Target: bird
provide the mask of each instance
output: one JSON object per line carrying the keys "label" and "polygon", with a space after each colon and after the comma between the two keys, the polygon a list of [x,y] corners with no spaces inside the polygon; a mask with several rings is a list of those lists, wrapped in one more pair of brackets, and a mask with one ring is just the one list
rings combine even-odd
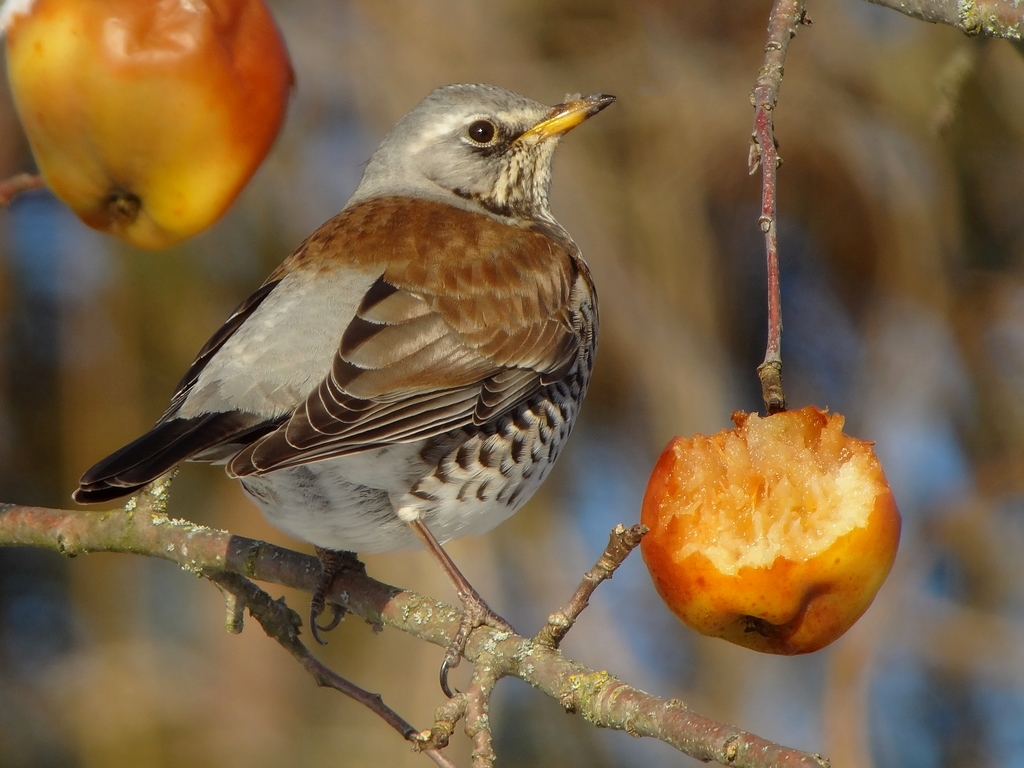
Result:
{"label": "bird", "polygon": [[356,555],[424,546],[438,561],[463,602],[464,617],[440,668],[441,688],[451,697],[447,670],[458,664],[470,631],[483,624],[512,629],[489,608],[442,547],[447,540],[486,533],[523,506],[545,479],[569,436],[589,384],[597,345],[598,311],[595,283],[579,249],[549,209],[552,156],[562,136],[615,101],[615,96],[573,94],[551,107],[494,85],[459,84],[437,88],[397,122],[367,162],[361,181],[343,209],[306,238],[208,340],[182,378],[166,411],[150,431],[86,470],[73,497],[78,503],[102,503],[137,492],[185,460],[222,464],[273,526],[314,546],[323,570],[309,610],[313,637],[336,626],[344,612],[335,605],[333,623],[318,625],[330,584]]}

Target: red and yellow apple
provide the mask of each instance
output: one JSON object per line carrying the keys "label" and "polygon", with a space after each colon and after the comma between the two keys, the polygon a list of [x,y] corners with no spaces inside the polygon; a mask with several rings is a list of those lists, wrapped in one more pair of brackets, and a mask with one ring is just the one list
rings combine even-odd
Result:
{"label": "red and yellow apple", "polygon": [[699,632],[763,652],[791,655],[816,651],[840,637],[867,609],[893,565],[902,524],[892,494],[871,443],[843,434],[844,417],[808,407],[764,417],[738,412],[732,415],[737,427],[709,437],[675,438],[662,453],[651,475],[642,506],[641,521],[650,528],[640,547],[656,588],[670,609],[687,625]]}
{"label": "red and yellow apple", "polygon": [[264,159],[282,124],[293,79],[289,56],[276,26],[262,0],[12,0],[4,7],[8,73],[15,104],[39,168],[49,188],[90,226],[146,248],[166,247],[205,229],[222,215]]}

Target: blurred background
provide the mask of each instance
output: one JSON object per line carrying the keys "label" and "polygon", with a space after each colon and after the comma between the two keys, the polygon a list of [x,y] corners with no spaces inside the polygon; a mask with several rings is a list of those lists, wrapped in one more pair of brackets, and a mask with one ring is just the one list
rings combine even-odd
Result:
{"label": "blurred background", "polygon": [[[549,482],[523,511],[488,536],[451,545],[452,554],[494,608],[525,633],[535,632],[599,554],[614,523],[635,523],[649,468],[669,437],[728,427],[731,410],[760,408],[756,371],[764,349],[764,254],[757,222],[760,181],[745,171],[752,115],[748,97],[762,59],[769,0],[490,0],[275,0],[270,3],[293,56],[298,84],[284,130],[268,160],[226,218],[200,237],[167,252],[139,252],[87,229],[48,193],[28,193],[0,213],[0,500],[65,508],[82,470],[147,429],[162,412],[177,381],[202,343],[303,237],[341,208],[358,181],[362,165],[389,127],[437,84],[490,81],[553,105],[568,92],[616,93],[619,103],[564,141],[556,160],[551,206],[591,263],[602,301],[601,343],[594,382],[580,423]],[[599,592],[564,646],[568,656],[785,745],[826,754],[842,768],[1024,766],[1024,370],[1024,57],[1007,42],[976,40],[855,0],[809,3],[812,20],[791,46],[775,125],[783,159],[779,197],[786,391],[792,407],[812,403],[846,414],[848,433],[875,441],[904,517],[903,541],[893,573],[863,620],[829,649],[799,659],[763,656],[688,632],[661,604],[637,555]],[[383,723],[336,693],[322,690],[251,621],[240,637],[223,632],[224,606],[217,590],[168,564],[112,554],[65,559],[48,553],[0,549],[0,768],[331,765],[427,766]],[[598,731],[518,681],[503,680],[492,709],[502,766],[698,765],[662,744]],[[442,699],[435,679],[442,650],[350,618],[332,635],[321,657],[340,673],[377,692],[417,727],[426,727]],[[267,525],[219,468],[188,466],[173,486],[171,514],[303,549]],[[427,555],[412,552],[367,558],[371,575],[448,600],[455,596]],[[0,178],[33,166],[6,91],[0,98]],[[459,736],[452,757],[467,765],[468,744]],[[304,613],[308,597],[287,592],[288,602]]]}

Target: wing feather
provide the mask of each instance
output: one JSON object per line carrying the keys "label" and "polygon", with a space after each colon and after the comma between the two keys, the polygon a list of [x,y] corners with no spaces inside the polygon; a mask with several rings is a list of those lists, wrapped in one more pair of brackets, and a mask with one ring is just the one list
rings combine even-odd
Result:
{"label": "wing feather", "polygon": [[361,239],[360,248],[389,255],[382,275],[368,290],[343,336],[330,373],[281,427],[242,451],[227,467],[236,476],[273,471],[396,442],[418,440],[493,419],[565,375],[579,354],[580,343],[575,324],[582,293],[593,289],[574,245],[561,230],[538,230],[507,225],[487,216],[432,203],[384,198],[361,204],[355,214],[375,235]]}

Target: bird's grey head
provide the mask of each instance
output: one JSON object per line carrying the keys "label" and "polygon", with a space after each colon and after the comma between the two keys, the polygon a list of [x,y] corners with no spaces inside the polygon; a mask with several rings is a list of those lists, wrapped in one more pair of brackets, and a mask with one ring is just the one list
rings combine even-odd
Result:
{"label": "bird's grey head", "polygon": [[600,95],[567,97],[566,102],[550,108],[513,92],[490,85],[448,85],[432,92],[397,123],[371,158],[352,202],[389,195],[408,195],[448,201],[472,209],[481,208],[502,217],[549,219],[548,196],[552,156],[560,136],[616,100],[612,96]]}

